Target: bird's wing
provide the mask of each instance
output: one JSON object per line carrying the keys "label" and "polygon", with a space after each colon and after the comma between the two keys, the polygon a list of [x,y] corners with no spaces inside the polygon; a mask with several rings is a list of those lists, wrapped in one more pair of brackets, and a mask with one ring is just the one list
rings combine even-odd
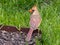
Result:
{"label": "bird's wing", "polygon": [[33,29],[37,29],[40,24],[40,18],[39,18],[35,16],[31,16],[30,19],[30,25]]}

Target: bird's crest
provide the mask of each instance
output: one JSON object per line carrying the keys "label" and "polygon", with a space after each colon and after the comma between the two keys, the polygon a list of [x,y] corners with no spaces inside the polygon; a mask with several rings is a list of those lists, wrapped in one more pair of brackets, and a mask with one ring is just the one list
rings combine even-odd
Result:
{"label": "bird's crest", "polygon": [[35,4],[29,11],[30,13],[34,12],[37,8],[37,6]]}

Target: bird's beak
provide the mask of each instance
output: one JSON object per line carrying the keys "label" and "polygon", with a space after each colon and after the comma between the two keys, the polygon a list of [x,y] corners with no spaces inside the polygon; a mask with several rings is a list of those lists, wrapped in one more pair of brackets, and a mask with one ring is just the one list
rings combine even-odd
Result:
{"label": "bird's beak", "polygon": [[29,11],[31,14],[33,12],[31,8]]}

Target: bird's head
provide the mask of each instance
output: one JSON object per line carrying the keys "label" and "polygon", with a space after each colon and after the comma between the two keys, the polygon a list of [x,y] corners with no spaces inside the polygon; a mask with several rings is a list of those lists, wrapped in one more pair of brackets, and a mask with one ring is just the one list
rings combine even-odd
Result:
{"label": "bird's head", "polygon": [[31,13],[32,13],[37,10],[37,6],[35,5],[28,11]]}

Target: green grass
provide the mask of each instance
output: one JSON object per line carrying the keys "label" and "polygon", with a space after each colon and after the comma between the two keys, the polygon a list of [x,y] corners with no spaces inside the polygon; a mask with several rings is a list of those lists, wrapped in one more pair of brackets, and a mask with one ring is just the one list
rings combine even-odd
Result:
{"label": "green grass", "polygon": [[44,45],[60,45],[60,20],[59,22],[60,18],[59,19],[60,16],[58,12],[58,7],[53,7],[53,5],[47,5],[49,6],[45,6],[44,10],[42,6],[42,12],[43,18],[42,16],[43,20],[41,26],[41,27],[43,34]]}
{"label": "green grass", "polygon": [[[40,5],[40,7],[38,8],[41,15],[42,16],[42,22],[39,28],[42,30],[42,40],[43,40],[43,45],[60,45],[60,0],[54,0],[53,2],[52,1],[48,4],[44,2]],[[4,24],[4,25],[11,25],[11,26],[15,26],[19,28],[19,27],[29,27],[29,19],[30,19],[30,13],[28,12],[28,10],[24,10],[19,8],[20,8],[13,5],[11,2],[8,4],[8,3],[6,3],[4,4],[4,2],[2,0],[0,4],[0,24]],[[36,45],[41,45],[41,43],[39,43],[39,41],[37,39],[36,42],[37,42]],[[38,4],[37,5],[39,6]],[[14,3],[14,4],[16,4]],[[38,3],[38,2],[37,2]],[[23,5],[23,4],[22,4]]]}

